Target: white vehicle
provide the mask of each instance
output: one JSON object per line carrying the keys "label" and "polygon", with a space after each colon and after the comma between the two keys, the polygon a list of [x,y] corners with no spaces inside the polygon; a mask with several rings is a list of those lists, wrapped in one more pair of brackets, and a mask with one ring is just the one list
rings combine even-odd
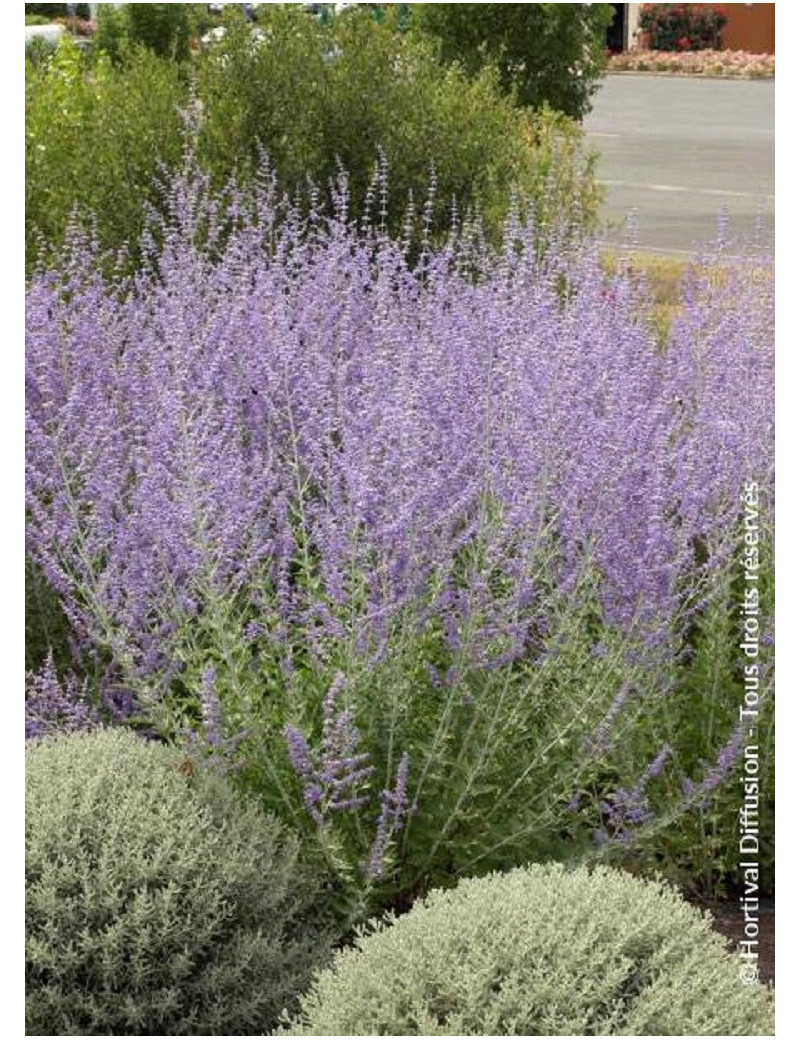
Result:
{"label": "white vehicle", "polygon": [[49,25],[25,26],[25,44],[26,48],[32,44],[34,40],[42,40],[48,46],[55,47],[59,39],[64,34],[64,26],[59,24],[53,24]]}

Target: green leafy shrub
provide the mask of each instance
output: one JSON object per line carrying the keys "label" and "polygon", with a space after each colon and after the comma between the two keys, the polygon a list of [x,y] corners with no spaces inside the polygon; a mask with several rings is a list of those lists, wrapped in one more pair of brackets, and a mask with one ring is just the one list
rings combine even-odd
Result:
{"label": "green leafy shrub", "polygon": [[302,1003],[302,1014],[288,1035],[520,1035],[524,1036],[659,1035],[773,1035],[774,1026],[772,997],[764,986],[743,987],[737,962],[711,928],[710,921],[681,900],[674,890],[608,870],[568,872],[551,864],[465,881],[452,890],[433,892],[402,918],[360,934],[355,948],[342,951]]}
{"label": "green leafy shrub", "polygon": [[224,11],[212,10],[209,5],[201,4],[189,4],[188,9],[188,17],[191,46],[196,48],[200,43],[202,36],[211,29],[225,22],[231,16]]}
{"label": "green leafy shrub", "polygon": [[187,101],[187,90],[174,63],[161,60],[144,49],[131,53],[125,64],[117,69],[104,55],[90,66],[72,40],[65,36],[52,57],[40,63],[26,62],[26,249],[29,268],[39,254],[42,243],[59,245],[76,206],[82,217],[93,213],[100,245],[115,249],[138,238],[144,223],[146,206],[158,201],[157,178],[160,162],[174,166],[180,161],[184,145],[182,107]]}
{"label": "green leafy shrub", "polygon": [[180,61],[188,58],[190,26],[188,5],[171,3],[126,4],[126,13],[130,42],[134,45],[141,44],[157,54]]}
{"label": "green leafy shrub", "polygon": [[26,934],[27,1030],[29,1035],[256,1035],[267,1030],[328,951],[323,931],[307,912],[310,889],[298,871],[296,842],[286,837],[274,820],[240,803],[221,780],[191,768],[181,754],[119,730],[32,741],[26,752]]}
{"label": "green leafy shrub", "polygon": [[[241,17],[227,16],[228,36],[199,57],[196,68],[198,158],[220,186],[235,172],[244,178],[255,173],[263,151],[269,156],[281,191],[306,190],[310,178],[323,190],[346,169],[352,212],[362,216],[380,152],[384,154],[390,189],[385,201],[372,195],[372,214],[396,232],[404,225],[410,194],[422,210],[435,170],[436,194],[428,219],[448,228],[453,202],[461,214],[476,204],[491,230],[503,224],[512,191],[535,206],[539,219],[552,224],[561,216],[582,226],[592,221],[598,202],[593,157],[585,152],[580,127],[554,111],[535,115],[519,110],[500,92],[495,71],[486,69],[471,80],[456,67],[444,68],[433,57],[432,46],[359,13],[335,19],[329,29],[299,11],[272,9],[262,16],[261,41]],[[26,63],[26,241],[29,271],[44,243],[58,247],[75,207],[83,218],[94,215],[100,246],[114,249],[138,239],[147,207],[161,204],[157,183],[160,165],[176,168],[184,153],[190,95],[185,66],[131,45],[130,9],[155,5],[106,6],[94,44],[95,59],[84,58],[71,39],[62,40],[55,55]]]}
{"label": "green leafy shrub", "polygon": [[[201,724],[209,695],[218,699],[226,739],[249,733],[236,750],[237,777],[263,804],[305,835],[347,901],[400,906],[431,886],[516,864],[646,847],[658,863],[659,833],[671,828],[683,861],[701,878],[708,853],[702,842],[681,846],[681,822],[725,782],[739,783],[740,748],[730,741],[743,691],[731,658],[739,638],[699,637],[692,631],[711,600],[740,617],[727,568],[739,559],[741,472],[754,472],[764,484],[765,561],[771,510],[772,275],[761,259],[713,266],[724,278],[693,272],[665,343],[646,324],[640,285],[622,266],[612,280],[589,244],[542,256],[535,229],[512,227],[502,258],[455,235],[442,259],[424,253],[410,274],[401,246],[340,221],[282,221],[267,193],[254,216],[232,191],[219,196],[202,176],[175,180],[175,215],[134,294],[97,286],[92,255],[78,243],[63,271],[36,276],[28,294],[29,545],[84,633],[83,645],[114,666],[113,680],[136,697],[147,724],[172,737]],[[496,457],[472,462],[470,499],[463,499],[462,445],[491,443],[500,436]],[[415,430],[422,414],[428,442],[395,461],[404,421]],[[743,372],[760,420],[737,426]],[[233,210],[240,225],[224,239],[196,234]],[[180,536],[182,557],[152,566],[154,547]],[[366,469],[378,489],[363,516],[357,483]],[[514,455],[531,445],[518,483],[503,491]],[[54,486],[70,523],[53,542]],[[615,395],[588,409],[599,372]],[[585,545],[589,532],[611,531],[601,558]],[[641,544],[632,535],[657,519],[664,537]],[[665,584],[648,585],[656,557],[664,561]],[[682,421],[690,385],[697,401],[694,421]],[[545,459],[559,464],[528,492]],[[167,408],[144,452],[139,438]],[[385,590],[370,587],[376,564],[386,576]],[[342,371],[348,372],[348,410],[342,414]],[[719,545],[706,567],[696,548]],[[532,517],[541,525],[533,543],[525,541]],[[429,425],[430,401],[447,403]],[[237,569],[219,576],[223,557]]]}
{"label": "green leafy shrub", "polygon": [[106,4],[100,5],[98,15],[98,36],[95,43],[117,59],[127,47],[143,46],[159,56],[184,62],[190,55],[191,9],[193,5],[166,3],[133,3],[124,5]]}
{"label": "green leafy shrub", "polygon": [[93,42],[93,48],[96,54],[103,54],[116,62],[120,62],[128,44],[127,18],[124,6],[117,4],[100,4],[98,8],[97,28]]}
{"label": "green leafy shrub", "polygon": [[651,47],[657,51],[719,50],[722,44],[721,33],[728,20],[720,4],[643,4],[640,16],[640,28],[651,34]]}
{"label": "green leafy shrub", "polygon": [[462,214],[476,203],[491,227],[504,219],[512,189],[535,201],[553,217],[552,209],[569,207],[569,218],[588,223],[598,204],[591,158],[584,153],[579,127],[551,112],[535,117],[514,107],[500,92],[496,71],[486,68],[470,79],[456,66],[444,68],[435,60],[431,42],[393,31],[389,24],[377,24],[366,12],[335,19],[328,28],[299,11],[274,8],[262,16],[264,39],[259,43],[247,26],[231,18],[225,40],[205,53],[198,68],[198,92],[203,105],[200,156],[221,184],[235,165],[240,172],[255,169],[263,148],[272,163],[280,186],[292,192],[305,187],[310,176],[321,188],[347,170],[351,206],[358,216],[373,179],[379,150],[384,154],[391,189],[385,203],[373,198],[373,215],[382,209],[392,231],[402,227],[411,194],[419,207],[426,199],[435,170],[436,196],[434,219],[447,224],[453,202]]}
{"label": "green leafy shrub", "polygon": [[425,34],[439,40],[442,60],[461,62],[471,75],[479,75],[488,62],[497,63],[503,88],[525,105],[538,109],[545,104],[579,120],[587,113],[605,64],[605,36],[612,19],[612,5],[604,4],[415,4],[414,24]]}

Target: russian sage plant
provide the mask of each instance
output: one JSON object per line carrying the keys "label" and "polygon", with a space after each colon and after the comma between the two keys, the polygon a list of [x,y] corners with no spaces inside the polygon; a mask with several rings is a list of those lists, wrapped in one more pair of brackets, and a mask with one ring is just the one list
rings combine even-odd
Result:
{"label": "russian sage plant", "polygon": [[715,706],[714,744],[684,746],[675,710],[701,621],[730,583],[741,546],[742,483],[759,482],[764,538],[770,530],[772,463],[772,307],[769,265],[761,258],[716,256],[687,277],[683,309],[664,345],[642,312],[641,287],[622,265],[610,276],[592,242],[543,232],[522,214],[511,216],[500,251],[487,247],[478,223],[467,219],[436,252],[348,218],[346,180],[334,187],[333,218],[279,198],[267,169],[253,191],[215,194],[192,169],[172,182],[165,208],[141,243],[145,268],[128,280],[105,275],[92,244],[74,230],[61,269],[38,271],[27,295],[27,499],[30,554],[58,594],[82,651],[135,694],[139,715],[167,737],[204,726],[203,696],[212,676],[220,740],[233,738],[238,780],[315,841],[330,868],[348,888],[415,891],[423,881],[599,846],[629,846],[700,802],[735,759],[737,704]]}

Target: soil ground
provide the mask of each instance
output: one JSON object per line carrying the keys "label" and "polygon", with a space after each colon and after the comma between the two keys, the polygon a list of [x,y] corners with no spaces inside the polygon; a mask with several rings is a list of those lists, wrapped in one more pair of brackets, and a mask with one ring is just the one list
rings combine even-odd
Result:
{"label": "soil ground", "polygon": [[[772,902],[762,903],[759,915],[759,968],[761,981],[774,985],[775,977],[775,908]],[[742,936],[742,913],[737,904],[718,904],[704,904],[714,917],[716,930],[728,938],[731,949],[736,950],[738,942]]]}

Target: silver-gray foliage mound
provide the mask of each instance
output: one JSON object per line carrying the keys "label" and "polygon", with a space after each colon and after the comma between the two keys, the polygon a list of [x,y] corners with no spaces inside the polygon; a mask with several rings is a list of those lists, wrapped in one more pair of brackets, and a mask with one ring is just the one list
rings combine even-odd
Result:
{"label": "silver-gray foliage mound", "polygon": [[26,755],[26,1024],[28,1035],[209,1035],[264,1034],[326,956],[325,932],[308,914],[310,891],[297,874],[297,845],[271,817],[241,803],[227,784],[194,768],[179,752],[120,730],[52,737],[29,743]]}
{"label": "silver-gray foliage mound", "polygon": [[519,1035],[523,1036],[674,1035],[771,1035],[775,1032],[772,994],[764,985],[743,986],[736,957],[726,951],[723,939],[712,931],[709,918],[685,903],[673,889],[608,869],[570,871],[548,864],[461,882],[455,889],[435,891],[404,916],[361,933],[354,947],[340,952],[303,1001],[301,1014],[284,1035]]}

